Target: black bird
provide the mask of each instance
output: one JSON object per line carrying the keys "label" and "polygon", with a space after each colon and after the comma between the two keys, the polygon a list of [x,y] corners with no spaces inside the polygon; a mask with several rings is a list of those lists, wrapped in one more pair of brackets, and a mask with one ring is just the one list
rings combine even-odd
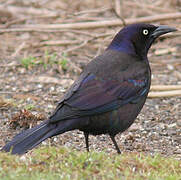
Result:
{"label": "black bird", "polygon": [[87,151],[89,151],[89,147],[88,140],[89,134],[95,135],[104,134],[109,134],[118,153],[120,153],[120,150],[115,140],[115,135],[129,128],[141,110],[145,102],[150,88],[151,78],[151,72],[147,56],[148,51],[154,40],[161,35],[169,32],[176,31],[176,29],[165,26],[156,26],[148,24],[132,24],[125,27],[118,33],[105,51],[101,55],[97,57],[88,64],[78,79],[74,83],[66,93],[51,116],[45,121],[31,129],[26,130],[17,135],[7,144],[2,149],[2,151],[10,152],[13,154],[22,154],[33,148],[46,139],[63,133],[69,131],[77,129],[84,132]]}

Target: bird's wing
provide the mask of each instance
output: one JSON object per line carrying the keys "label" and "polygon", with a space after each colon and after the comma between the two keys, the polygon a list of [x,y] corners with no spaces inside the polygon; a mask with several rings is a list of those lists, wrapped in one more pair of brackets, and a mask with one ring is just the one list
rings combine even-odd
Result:
{"label": "bird's wing", "polygon": [[[53,122],[54,121],[62,119],[66,119],[71,117],[91,115],[94,115],[110,111],[120,107],[121,106],[130,102],[136,102],[136,100],[147,93],[149,89],[148,84],[148,79],[128,79],[121,82],[114,80],[101,80],[93,74],[90,74],[85,77],[72,93],[71,93],[60,103],[52,117]],[[64,105],[68,107],[69,111],[63,110]]]}
{"label": "bird's wing", "polygon": [[80,86],[74,94],[68,99],[63,103],[69,106],[74,107],[80,110],[86,110],[86,111],[95,109],[104,106],[104,112],[112,110],[113,106],[111,108],[109,104],[117,101],[120,100],[123,104],[139,97],[145,94],[147,89],[147,79],[128,79],[121,82],[114,80],[103,80],[97,79],[95,75],[91,74],[92,75],[87,76],[82,82]]}

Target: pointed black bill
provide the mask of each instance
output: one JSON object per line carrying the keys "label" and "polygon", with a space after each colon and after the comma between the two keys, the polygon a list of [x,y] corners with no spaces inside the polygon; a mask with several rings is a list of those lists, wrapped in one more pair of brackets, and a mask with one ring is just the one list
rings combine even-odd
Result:
{"label": "pointed black bill", "polygon": [[158,26],[152,34],[151,36],[155,38],[159,37],[161,35],[171,32],[178,31],[176,30],[178,29],[167,26],[161,25],[159,26]]}

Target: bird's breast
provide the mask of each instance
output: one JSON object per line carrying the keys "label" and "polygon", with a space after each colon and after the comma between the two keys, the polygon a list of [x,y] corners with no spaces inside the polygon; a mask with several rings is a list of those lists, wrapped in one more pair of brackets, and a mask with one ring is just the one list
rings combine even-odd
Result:
{"label": "bird's breast", "polygon": [[107,133],[108,134],[115,135],[120,132],[122,132],[131,126],[137,116],[141,110],[145,102],[146,98],[147,97],[143,97],[135,104],[129,103],[124,105],[119,108],[112,111],[97,115],[96,115],[89,117],[89,123],[87,127],[86,125],[86,128],[80,129],[94,135],[103,134]]}

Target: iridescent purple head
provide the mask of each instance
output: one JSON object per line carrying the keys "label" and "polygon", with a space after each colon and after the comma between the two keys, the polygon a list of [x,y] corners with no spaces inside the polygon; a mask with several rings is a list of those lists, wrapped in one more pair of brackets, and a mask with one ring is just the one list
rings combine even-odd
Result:
{"label": "iridescent purple head", "polygon": [[145,24],[139,23],[141,24],[132,24],[125,27],[116,35],[111,43],[108,47],[108,49],[116,50],[119,51],[124,52],[128,54],[138,55],[143,57],[147,56],[148,51],[150,47],[156,38],[158,38],[160,35],[165,34],[169,32],[176,31],[176,30],[177,29],[166,26],[157,26],[149,24]]}

